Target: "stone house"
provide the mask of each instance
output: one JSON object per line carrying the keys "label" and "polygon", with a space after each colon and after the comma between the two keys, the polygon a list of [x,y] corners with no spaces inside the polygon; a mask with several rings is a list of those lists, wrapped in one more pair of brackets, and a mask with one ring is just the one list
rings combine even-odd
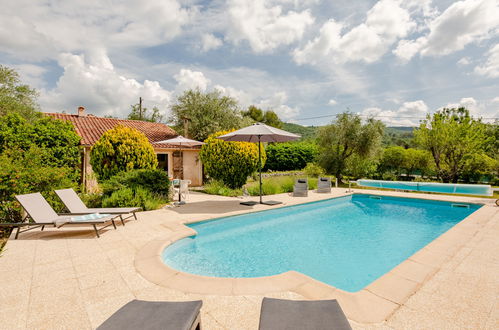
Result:
{"label": "stone house", "polygon": [[57,119],[70,121],[75,128],[77,134],[81,137],[82,155],[82,183],[86,189],[91,191],[96,185],[97,182],[90,163],[90,152],[91,148],[104,132],[118,125],[122,125],[136,129],[141,132],[146,136],[153,147],[158,159],[158,167],[166,171],[170,177],[191,180],[191,186],[201,186],[203,178],[201,162],[199,158],[200,147],[188,147],[173,145],[156,142],[173,138],[178,135],[174,130],[165,124],[141,121],[99,117],[86,113],[84,107],[79,107],[77,114],[55,113],[44,113],[47,115]]}

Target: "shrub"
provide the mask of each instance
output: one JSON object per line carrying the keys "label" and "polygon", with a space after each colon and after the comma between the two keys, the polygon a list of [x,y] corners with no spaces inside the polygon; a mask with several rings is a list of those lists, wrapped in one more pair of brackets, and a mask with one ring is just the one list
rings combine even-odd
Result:
{"label": "shrub", "polygon": [[17,114],[10,114],[0,118],[0,153],[8,149],[15,149],[24,152],[28,150],[32,147],[38,147],[41,151],[41,157],[37,160],[42,164],[52,167],[65,167],[71,171],[66,173],[74,181],[79,180],[80,166],[80,153],[79,146],[80,138],[76,133],[70,122],[58,120],[45,116],[29,122]]}
{"label": "shrub", "polygon": [[143,188],[138,187],[134,189],[130,188],[123,188],[119,190],[114,191],[111,195],[103,198],[102,203],[102,207],[140,207],[144,210],[153,210],[159,208],[160,205],[164,204],[164,200],[163,200],[158,196],[148,190]]}
{"label": "shrub", "polygon": [[155,169],[157,165],[157,159],[152,146],[144,134],[135,129],[119,125],[114,128],[106,131],[94,145],[91,150],[91,165],[99,180],[105,180],[123,171],[128,171],[134,169]]}
{"label": "shrub", "polygon": [[216,180],[211,180],[211,181],[204,185],[204,192],[208,194],[225,196],[232,197],[240,196],[244,193],[242,193],[242,189],[232,189],[226,186],[222,181]]}
{"label": "shrub", "polygon": [[308,176],[317,177],[325,174],[325,170],[323,168],[316,164],[312,163],[308,163],[306,167],[303,170],[304,173]]}
{"label": "shrub", "polygon": [[[212,178],[221,181],[231,189],[241,188],[246,183],[248,176],[258,169],[258,145],[254,143],[244,142],[228,142],[215,138],[231,131],[222,131],[209,136],[202,148],[200,153],[200,157],[203,163],[206,174]],[[261,150],[262,165],[265,164],[266,156],[263,146]]]}
{"label": "shrub", "polygon": [[283,143],[269,144],[266,149],[267,159],[265,170],[279,171],[296,170],[303,169],[309,162],[313,162],[317,154],[318,150],[316,144],[306,143]]}
{"label": "shrub", "polygon": [[159,169],[138,169],[120,173],[101,183],[101,189],[105,195],[109,195],[113,192],[127,187],[130,188],[143,188],[157,194],[167,197],[169,193],[170,185],[170,181],[166,171]]}
{"label": "shrub", "polygon": [[21,218],[20,207],[13,197],[16,195],[37,192],[41,192],[56,211],[63,209],[63,204],[55,195],[54,190],[59,189],[72,187],[76,185],[71,179],[72,169],[65,167],[51,167],[43,164],[43,160],[46,152],[44,149],[34,146],[24,152],[17,150],[5,150],[0,156],[0,218],[4,219],[9,222],[19,221]]}

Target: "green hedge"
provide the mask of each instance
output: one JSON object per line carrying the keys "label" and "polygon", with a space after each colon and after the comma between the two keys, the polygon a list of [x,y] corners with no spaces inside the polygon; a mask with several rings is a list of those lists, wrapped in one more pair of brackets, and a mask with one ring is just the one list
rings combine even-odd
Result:
{"label": "green hedge", "polygon": [[309,163],[313,162],[319,150],[315,144],[307,143],[277,143],[275,144],[270,144],[266,147],[267,159],[264,170],[280,171],[297,170],[303,169]]}

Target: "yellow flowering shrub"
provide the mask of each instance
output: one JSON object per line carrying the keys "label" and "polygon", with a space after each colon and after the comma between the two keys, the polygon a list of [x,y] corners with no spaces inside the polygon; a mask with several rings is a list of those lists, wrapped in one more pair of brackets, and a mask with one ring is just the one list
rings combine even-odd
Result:
{"label": "yellow flowering shrub", "polygon": [[120,172],[135,169],[155,169],[157,166],[157,158],[153,148],[144,134],[135,129],[121,125],[119,125],[107,131],[106,131],[94,145],[91,150],[91,157],[90,161],[93,169],[100,181],[105,180]]}
{"label": "yellow flowering shrub", "polygon": [[[222,181],[224,184],[233,189],[241,188],[246,182],[248,176],[258,170],[258,144],[247,142],[228,142],[215,138],[228,133],[232,131],[220,131],[209,136],[204,142],[206,143],[202,148],[200,154],[201,161],[203,162],[205,172],[211,178]],[[267,160],[265,150],[262,144],[261,149],[262,168]]]}

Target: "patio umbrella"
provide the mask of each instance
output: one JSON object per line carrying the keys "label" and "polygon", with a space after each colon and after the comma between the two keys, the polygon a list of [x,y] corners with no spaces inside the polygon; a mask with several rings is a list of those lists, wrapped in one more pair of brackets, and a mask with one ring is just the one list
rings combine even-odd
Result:
{"label": "patio umbrella", "polygon": [[[181,153],[182,157],[182,168],[183,166],[183,155],[181,151],[182,146],[190,146],[188,147],[195,146],[203,145],[206,143],[186,138],[180,135],[174,138],[156,142],[154,143],[163,143],[168,144],[175,145],[179,146],[179,152]],[[181,194],[179,189],[179,202],[181,202]],[[183,169],[182,172],[183,174]]]}
{"label": "patio umbrella", "polygon": [[[272,205],[279,204],[279,202],[272,201],[264,202],[262,200],[262,177],[261,172],[262,168],[261,163],[261,149],[260,142],[284,142],[299,139],[301,136],[260,123],[255,123],[255,124],[218,137],[216,138],[226,141],[251,142],[258,143],[259,159],[258,165],[259,169],[259,178],[260,204]],[[253,205],[257,202],[243,202],[244,205]]]}

